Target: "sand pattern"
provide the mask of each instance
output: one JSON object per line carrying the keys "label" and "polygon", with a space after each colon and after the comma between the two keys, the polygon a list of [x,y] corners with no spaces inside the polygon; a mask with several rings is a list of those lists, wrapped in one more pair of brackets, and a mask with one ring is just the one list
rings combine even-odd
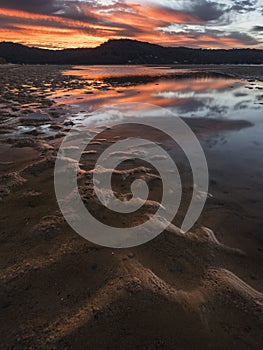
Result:
{"label": "sand pattern", "polygon": [[[71,230],[59,210],[54,193],[53,174],[56,155],[62,137],[69,127],[65,121],[66,107],[64,117],[53,115],[44,91],[42,96],[31,103],[41,104],[49,116],[48,121],[41,118],[41,122],[59,126],[54,132],[37,135],[18,135],[8,136],[1,140],[0,165],[1,174],[0,191],[0,214],[1,236],[0,254],[1,342],[0,349],[95,349],[139,349],[261,349],[263,342],[263,289],[260,259],[247,253],[245,246],[227,244],[220,239],[218,232],[204,226],[202,217],[190,233],[182,234],[176,220],[156,239],[140,247],[123,250],[114,250],[97,246],[83,239]],[[92,146],[83,153],[79,174],[79,190],[86,206],[102,221],[108,212],[100,206],[91,182],[95,161],[100,151],[123,136],[118,128],[96,138]],[[125,169],[114,170],[113,185],[116,195],[129,197],[129,183],[134,177],[146,180],[152,195],[158,198],[160,190],[160,178],[154,169],[133,161],[124,164]],[[153,215],[158,207],[158,199],[149,198],[142,210],[125,219],[113,215],[108,217],[109,223],[118,223],[124,226],[129,222],[140,223]],[[235,121],[235,126],[217,120],[201,126],[194,120],[192,125],[201,134],[207,134],[212,131],[246,127],[247,125]],[[61,68],[53,67],[49,69],[41,67],[41,75],[32,69],[36,79],[51,80],[51,88],[55,90],[62,80],[60,76]],[[17,126],[17,111],[8,111],[2,118],[8,124]],[[10,77],[21,83],[22,72],[20,66],[9,67],[15,74]],[[20,94],[16,104],[20,106],[26,97]],[[5,90],[4,94],[13,94],[2,98],[2,104],[14,94]],[[179,220],[185,209],[183,204],[179,214]],[[34,116],[26,122],[37,122]],[[65,84],[73,84],[68,77]],[[186,192],[190,191],[190,186],[186,183]],[[155,225],[162,225],[161,217]],[[163,144],[165,140],[161,139],[157,143]],[[23,83],[32,86],[29,80]]]}

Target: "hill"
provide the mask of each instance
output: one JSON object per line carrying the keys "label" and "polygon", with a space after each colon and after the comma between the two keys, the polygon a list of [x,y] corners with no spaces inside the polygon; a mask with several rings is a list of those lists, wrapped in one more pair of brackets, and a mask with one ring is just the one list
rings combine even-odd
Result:
{"label": "hill", "polygon": [[226,50],[220,49],[216,50],[206,49],[197,49],[182,47],[165,47],[158,45],[126,39],[119,40],[110,40],[98,47],[94,48],[72,49],[57,50],[57,51],[26,46],[9,42],[4,42],[0,43],[0,57],[2,57],[11,63],[40,64],[78,64],[82,65],[97,64],[171,64],[175,63],[200,64],[263,64],[263,50],[249,49],[234,49]]}

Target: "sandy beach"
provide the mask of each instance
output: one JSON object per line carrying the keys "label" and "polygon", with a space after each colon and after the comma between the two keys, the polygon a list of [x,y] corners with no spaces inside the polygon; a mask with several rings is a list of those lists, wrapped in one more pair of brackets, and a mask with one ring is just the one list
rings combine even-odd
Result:
{"label": "sandy beach", "polygon": [[[233,171],[233,178],[222,178],[219,165],[210,180],[210,191],[214,198],[208,200],[202,215],[191,232],[182,235],[177,228],[185,212],[185,207],[192,187],[185,169],[185,199],[175,220],[159,237],[140,247],[129,249],[111,249],[97,246],[83,239],[70,228],[59,210],[54,191],[54,166],[57,152],[63,138],[69,131],[79,113],[89,113],[80,104],[86,96],[101,104],[99,93],[122,95],[125,88],[140,85],[144,88],[143,78],[127,81],[103,78],[94,81],[66,74],[74,68],[63,66],[36,66],[2,65],[0,69],[0,218],[1,338],[0,349],[100,349],[150,349],[245,349],[261,349],[263,342],[263,282],[262,257],[263,250],[261,190],[255,185],[251,190],[251,202],[245,201],[246,187],[232,192],[226,186],[238,180],[239,174]],[[101,151],[120,138],[132,137],[138,131],[141,135],[145,130],[110,128],[97,136],[81,158],[82,170],[79,176],[79,188],[84,204],[102,222],[106,216],[109,223],[119,222],[124,228],[132,222],[139,223],[156,211],[157,200],[148,202],[140,212],[126,218],[108,214],[99,203],[92,187],[91,172]],[[177,70],[192,70],[181,73],[175,84],[192,74],[203,80],[220,75],[228,79],[235,78],[244,84],[248,92],[252,89],[258,94],[257,109],[262,107],[262,96],[263,67],[249,66],[199,66],[195,67],[181,66]],[[254,123],[242,119],[197,118],[188,117],[184,120],[207,146],[227,133],[246,132]],[[158,198],[160,191],[160,180],[154,168],[141,171],[141,161],[127,161],[121,170],[127,172],[127,180],[123,185],[121,172],[116,172],[113,178],[113,186],[117,192],[129,193],[129,185],[135,177],[147,179],[152,196]],[[169,141],[160,134],[148,132],[148,136],[169,149]],[[151,76],[148,81],[158,89],[160,76]],[[222,180],[227,188],[223,190],[216,184]],[[227,91],[232,90],[234,83],[230,82]],[[179,163],[183,173],[186,165]]]}

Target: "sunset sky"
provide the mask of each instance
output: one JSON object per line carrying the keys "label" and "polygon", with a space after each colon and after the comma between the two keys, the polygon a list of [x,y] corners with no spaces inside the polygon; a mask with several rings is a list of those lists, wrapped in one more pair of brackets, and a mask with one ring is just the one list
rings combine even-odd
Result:
{"label": "sunset sky", "polygon": [[212,48],[250,47],[263,49],[263,0],[221,0],[217,1],[201,0],[107,0],[0,0],[0,41],[11,41],[44,48],[92,47],[97,46],[109,39],[129,38],[169,46],[180,46]]}

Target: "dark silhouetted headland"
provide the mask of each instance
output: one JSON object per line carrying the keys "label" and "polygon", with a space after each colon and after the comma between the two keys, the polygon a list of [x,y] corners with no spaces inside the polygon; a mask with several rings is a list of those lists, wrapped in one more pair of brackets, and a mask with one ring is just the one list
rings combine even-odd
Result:
{"label": "dark silhouetted headland", "polygon": [[221,49],[197,49],[182,47],[167,47],[134,40],[123,39],[119,40],[110,40],[98,47],[93,48],[54,50],[35,48],[9,42],[4,42],[0,43],[0,57],[11,63],[38,64],[78,64],[82,65],[107,64],[208,64],[263,64],[263,50],[251,49],[231,49],[227,50]]}

